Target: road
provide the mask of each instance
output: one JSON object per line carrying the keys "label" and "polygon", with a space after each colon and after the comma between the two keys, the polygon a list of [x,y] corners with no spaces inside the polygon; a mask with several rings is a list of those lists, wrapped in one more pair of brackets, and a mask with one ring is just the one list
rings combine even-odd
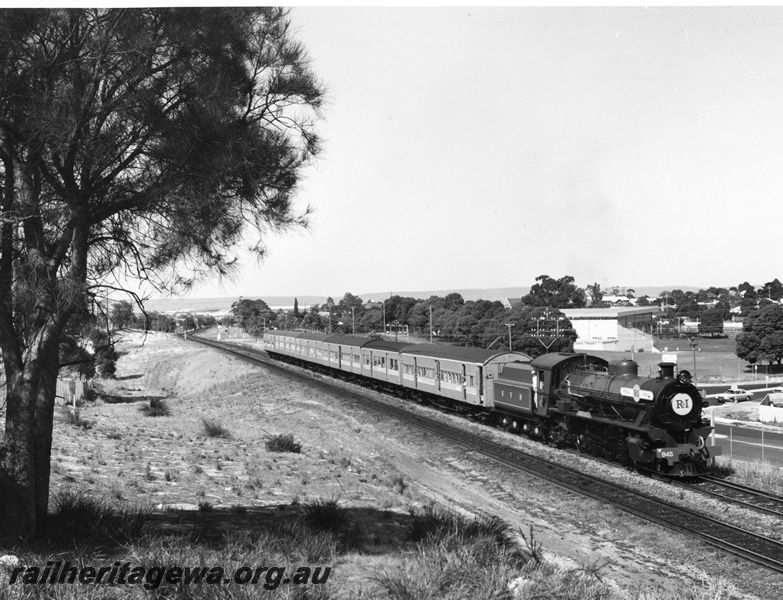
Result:
{"label": "road", "polygon": [[[754,391],[754,395],[758,391],[770,389],[772,387],[780,386],[781,384],[777,378],[774,380],[766,383],[764,380],[752,382],[730,383],[716,384],[698,385],[699,389],[704,389],[706,394],[711,395],[721,393],[728,390],[733,386],[751,391]],[[763,392],[761,392],[763,397]]]}
{"label": "road", "polygon": [[763,461],[783,467],[783,432],[773,432],[739,427],[716,423],[714,444],[723,447],[723,455],[746,461]]}

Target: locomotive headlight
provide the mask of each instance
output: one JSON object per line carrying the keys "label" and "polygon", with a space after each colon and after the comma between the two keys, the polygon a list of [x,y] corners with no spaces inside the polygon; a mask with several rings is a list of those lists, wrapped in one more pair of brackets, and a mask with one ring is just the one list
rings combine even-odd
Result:
{"label": "locomotive headlight", "polygon": [[671,399],[671,407],[674,413],[680,416],[684,416],[690,413],[693,407],[693,400],[688,394],[680,392],[674,395]]}

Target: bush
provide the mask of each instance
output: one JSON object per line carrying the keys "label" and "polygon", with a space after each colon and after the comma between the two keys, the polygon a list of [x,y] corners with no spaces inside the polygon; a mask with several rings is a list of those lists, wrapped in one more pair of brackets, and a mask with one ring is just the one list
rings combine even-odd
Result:
{"label": "bush", "polygon": [[90,428],[92,424],[90,421],[81,418],[80,413],[78,409],[73,409],[67,406],[63,408],[63,412],[65,419],[68,424],[86,429]]}
{"label": "bush", "polygon": [[[390,598],[510,598],[508,584],[535,566],[513,537],[509,526],[499,518],[486,516],[474,519],[430,506],[420,511],[411,511],[412,522],[408,538],[416,543],[413,551],[403,555],[403,564],[390,568],[381,568],[374,579]],[[542,594],[528,597],[555,598],[586,598],[590,596],[563,596]]]}
{"label": "bush", "polygon": [[[365,539],[362,529],[358,524],[349,521],[346,509],[340,506],[337,499],[325,500],[320,499],[302,504],[302,515],[300,522],[313,537],[310,541],[315,547],[308,550],[308,554],[313,554],[314,549],[322,548],[325,543],[334,544],[334,549],[338,548],[342,551],[360,549]],[[325,538],[319,534],[326,534]]]}
{"label": "bush", "polygon": [[347,519],[344,508],[340,507],[336,499],[328,500],[319,499],[303,504],[303,523],[312,529],[324,531],[337,532],[344,528],[347,523]]}
{"label": "bush", "polygon": [[142,406],[140,410],[148,416],[154,417],[163,416],[169,416],[171,412],[169,407],[165,400],[160,398],[151,398],[149,404]]}
{"label": "bush", "polygon": [[143,527],[149,513],[142,509],[115,508],[105,499],[93,497],[83,493],[66,490],[56,494],[53,499],[53,509],[48,516],[44,534],[47,538],[63,542],[73,546],[76,542],[93,543],[104,543],[108,541],[121,544],[141,536]]}
{"label": "bush", "polygon": [[456,535],[467,541],[482,538],[489,538],[500,548],[511,550],[519,548],[510,527],[506,522],[494,515],[482,515],[477,518],[470,518],[438,508],[432,505],[428,505],[421,511],[410,510],[411,523],[408,535],[409,540],[415,542],[440,543],[444,540],[452,538]]}
{"label": "bush", "polygon": [[281,452],[301,453],[301,444],[294,441],[294,438],[292,434],[281,434],[279,435],[267,437],[265,444],[266,450],[273,452]]}
{"label": "bush", "polygon": [[230,438],[231,436],[230,432],[217,421],[214,421],[207,419],[202,418],[202,421],[205,432],[208,437],[223,438]]}

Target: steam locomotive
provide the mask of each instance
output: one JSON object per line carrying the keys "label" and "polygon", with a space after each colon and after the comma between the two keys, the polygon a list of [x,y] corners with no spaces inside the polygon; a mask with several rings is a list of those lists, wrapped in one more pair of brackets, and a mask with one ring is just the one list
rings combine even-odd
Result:
{"label": "steam locomotive", "polygon": [[707,471],[709,457],[720,454],[720,448],[705,443],[712,428],[702,417],[704,401],[687,371],[676,373],[674,363],[660,363],[658,377],[640,377],[634,360],[609,361],[585,353],[548,353],[533,359],[524,353],[465,348],[434,344],[412,344],[355,336],[271,330],[264,333],[263,343],[269,356],[358,380],[391,392],[473,415],[477,418],[560,445],[573,445],[580,451],[670,476],[691,477]]}
{"label": "steam locomotive", "polygon": [[574,445],[580,451],[639,466],[664,474],[685,477],[695,476],[707,470],[709,458],[720,454],[721,448],[707,445],[707,439],[712,429],[702,416],[704,401],[698,389],[693,385],[689,372],[684,370],[675,375],[675,363],[660,363],[658,377],[643,377],[638,375],[638,364],[632,360],[623,360],[610,363],[598,357],[585,354],[546,354],[531,361],[531,385],[540,387],[540,404],[533,411],[550,440]]}

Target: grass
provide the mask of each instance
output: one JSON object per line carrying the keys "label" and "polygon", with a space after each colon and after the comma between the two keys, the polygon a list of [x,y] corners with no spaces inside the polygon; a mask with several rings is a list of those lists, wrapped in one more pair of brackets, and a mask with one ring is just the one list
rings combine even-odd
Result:
{"label": "grass", "polygon": [[753,462],[733,460],[727,457],[719,456],[716,460],[716,465],[713,472],[716,476],[729,478],[733,481],[752,487],[761,489],[783,496],[783,468],[772,464],[758,461]]}
{"label": "grass", "polygon": [[[123,499],[201,505],[201,510],[164,510],[150,516],[140,536],[131,526],[118,536],[122,544],[111,542],[111,527],[98,535],[105,541],[96,548],[89,527],[72,532],[74,537],[33,547],[2,548],[30,565],[45,565],[47,560],[75,558],[84,564],[110,565],[115,561],[130,562],[133,566],[218,565],[228,570],[247,564],[336,566],[326,586],[281,587],[267,592],[258,586],[193,586],[181,588],[163,583],[155,592],[133,586],[31,586],[0,587],[0,600],[53,597],[68,600],[79,598],[351,598],[357,600],[392,598],[512,598],[507,585],[529,586],[537,598],[595,597],[605,573],[601,562],[576,567],[569,573],[547,563],[547,554],[536,537],[524,526],[529,543],[519,538],[521,532],[485,516],[474,519],[432,507],[408,512],[408,506],[421,500],[416,480],[397,476],[391,459],[376,460],[362,444],[363,438],[374,433],[374,424],[342,429],[342,417],[335,425],[319,408],[317,417],[270,413],[280,395],[275,387],[235,397],[241,385],[223,382],[211,393],[177,399],[175,419],[143,419],[145,426],[138,431],[139,413],[136,406],[111,405],[111,420],[97,415],[96,435],[85,436],[72,427],[60,427],[67,444],[61,444],[62,471],[55,480],[106,492],[117,513],[127,512]],[[273,431],[288,431],[308,448],[298,455],[269,454],[259,442],[259,423]],[[669,600],[657,590],[614,590],[607,591],[606,600]],[[202,430],[202,416],[230,425],[231,442],[209,440]],[[378,565],[384,563],[391,591],[369,577],[379,574]],[[109,456],[123,458],[120,469],[111,457],[108,469],[101,467],[100,459]],[[698,597],[727,600],[723,589],[716,587],[717,593]],[[200,374],[211,361],[188,367]],[[125,482],[112,486],[112,478],[121,474]],[[248,418],[237,418],[239,404]],[[97,439],[103,446],[87,445]],[[155,448],[152,454],[139,448]]]}
{"label": "grass", "polygon": [[345,526],[347,521],[345,508],[340,507],[337,499],[326,500],[318,499],[303,505],[303,523],[314,530],[330,531],[334,532],[342,530]]}
{"label": "grass", "polygon": [[91,427],[91,423],[87,420],[81,418],[79,408],[74,409],[69,406],[65,406],[67,407],[63,407],[62,413],[64,416],[67,423],[76,427],[87,429]]}
{"label": "grass", "polygon": [[227,439],[231,438],[231,434],[229,430],[224,427],[219,421],[202,418],[202,422],[204,431],[207,436],[213,438],[222,438]]}
{"label": "grass", "polygon": [[[220,514],[205,501],[199,503],[200,511],[192,516],[189,527],[166,531],[157,521],[145,531],[143,526],[151,516],[148,512],[114,507],[109,501],[69,491],[56,497],[44,546],[36,550],[26,546],[6,550],[27,565],[43,565],[50,560],[78,562],[82,565],[111,565],[114,561],[159,570],[175,566],[220,567],[228,574],[245,565],[284,565],[288,572],[305,565],[327,583],[285,586],[280,572],[267,572],[256,585],[199,585],[171,584],[162,579],[150,579],[152,590],[139,585],[110,586],[96,585],[22,585],[0,590],[0,600],[54,598],[65,600],[109,598],[118,600],[150,598],[195,599],[308,598],[326,600],[351,597],[358,600],[391,599],[512,599],[512,589],[522,598],[544,598],[558,600],[734,600],[740,597],[727,582],[703,577],[700,585],[674,596],[645,588],[622,590],[604,581],[602,561],[567,569],[548,562],[531,526],[527,534],[519,536],[504,521],[492,516],[467,517],[434,505],[409,512],[403,536],[383,553],[383,563],[368,580],[357,580],[330,570],[351,557],[367,552],[361,543],[347,543],[352,538],[363,540],[371,538],[358,528],[351,511],[332,498],[304,502],[284,513],[271,513],[265,521],[254,518],[229,529],[211,528],[208,519]],[[230,509],[228,523],[245,515],[245,511]]]}
{"label": "grass", "polygon": [[83,544],[125,543],[140,536],[146,521],[151,513],[147,510],[134,507],[115,506],[108,499],[93,497],[81,492],[67,489],[55,494],[52,501],[53,507],[48,516],[44,532],[45,539],[56,542],[69,542],[76,540]]}
{"label": "grass", "polygon": [[[412,511],[408,539],[414,545],[403,556],[399,564],[382,568],[375,579],[388,598],[396,599],[431,598],[510,598],[512,587],[521,593],[520,598],[559,598],[552,593],[556,581],[559,589],[567,589],[574,594],[572,598],[609,598],[610,588],[598,579],[583,577],[579,586],[573,584],[577,576],[569,572],[555,577],[555,570],[545,563],[534,560],[533,555],[522,547],[508,525],[494,516],[466,517],[429,504],[424,510]],[[530,546],[540,549],[540,545],[533,539],[531,530]]]}
{"label": "grass", "polygon": [[[668,347],[668,353],[677,353],[679,368],[688,370],[697,375],[697,385],[735,381],[750,381],[763,378],[768,374],[774,379],[778,379],[782,376],[775,366],[760,365],[757,374],[752,373],[749,363],[738,358],[735,353],[735,339],[711,340],[707,338],[699,338],[699,349],[696,353],[696,366],[694,370],[693,353],[684,339],[665,340],[658,344],[659,348]],[[654,376],[658,369],[657,365],[661,360],[661,355],[657,353],[637,353],[633,357],[639,365],[639,374],[645,376]],[[631,352],[596,351],[595,354],[610,360],[617,360],[621,358],[631,358]]]}
{"label": "grass", "polygon": [[265,441],[265,446],[268,451],[282,453],[286,452],[293,453],[300,453],[302,447],[300,443],[294,441],[294,436],[291,434],[278,434],[280,435],[268,436]]}
{"label": "grass", "polygon": [[164,399],[158,398],[151,398],[148,405],[144,405],[139,409],[145,414],[150,417],[171,416],[171,411],[169,406]]}
{"label": "grass", "polygon": [[394,489],[400,494],[404,494],[408,487],[408,484],[405,480],[403,476],[398,474],[392,477],[390,481],[390,486]]}

